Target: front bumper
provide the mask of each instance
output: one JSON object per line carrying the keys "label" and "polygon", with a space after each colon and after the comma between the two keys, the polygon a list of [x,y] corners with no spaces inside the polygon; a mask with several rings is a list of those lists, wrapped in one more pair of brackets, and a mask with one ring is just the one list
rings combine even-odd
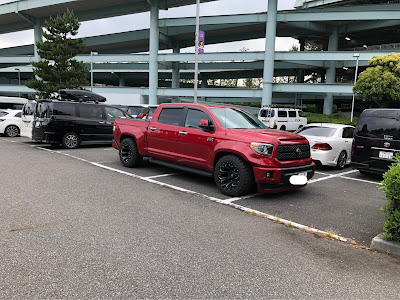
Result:
{"label": "front bumper", "polygon": [[300,174],[305,173],[307,177],[307,180],[311,179],[314,175],[315,171],[315,165],[316,164],[312,163],[308,165],[282,168],[258,167],[253,167],[254,176],[257,186],[259,192],[271,193],[294,189],[305,186],[306,185],[292,185],[289,180],[291,176]]}

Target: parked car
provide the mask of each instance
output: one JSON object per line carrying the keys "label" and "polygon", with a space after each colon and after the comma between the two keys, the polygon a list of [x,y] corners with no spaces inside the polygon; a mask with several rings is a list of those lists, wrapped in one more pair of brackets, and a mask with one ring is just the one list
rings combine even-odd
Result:
{"label": "parked car", "polygon": [[213,177],[217,186],[222,193],[234,197],[244,195],[250,192],[256,184],[259,192],[273,193],[303,187],[307,184],[307,180],[314,176],[315,166],[310,155],[310,146],[307,139],[297,134],[275,130],[267,129],[264,124],[251,114],[241,109],[220,105],[212,105],[188,103],[160,104],[151,120],[135,119],[128,120],[116,119],[114,125],[114,134],[113,147],[119,150],[119,155],[122,165],[129,167],[136,167],[143,157],[150,157],[150,162],[206,176]]}
{"label": "parked car", "polygon": [[380,175],[386,172],[393,161],[393,157],[396,153],[400,153],[400,109],[366,109],[361,114],[356,127],[353,143],[351,164],[354,169],[358,169],[360,173],[365,174],[375,173]]}
{"label": "parked car", "polygon": [[351,147],[353,138],[354,128],[353,126],[347,125],[328,123],[310,123],[295,132],[307,138],[310,143],[311,149],[311,156],[313,160],[317,165],[332,166],[338,169],[342,169],[351,162]]}
{"label": "parked car", "polygon": [[134,118],[143,119],[151,119],[153,115],[155,110],[158,106],[159,105],[136,104],[138,105],[114,105],[117,107],[123,110],[132,117]]}
{"label": "parked car", "polygon": [[300,109],[292,107],[279,107],[265,106],[260,109],[258,116],[258,119],[264,123],[267,128],[279,129],[280,130],[294,131],[299,129],[307,124],[307,119],[304,113]]}
{"label": "parked car", "polygon": [[20,135],[24,137],[28,137],[28,138],[32,139],[32,133],[34,117],[34,113],[36,102],[35,100],[30,100],[26,103],[25,103],[22,109],[21,120],[22,118],[22,124],[23,124],[21,128]]}
{"label": "parked car", "polygon": [[100,144],[111,143],[113,136],[113,123],[116,118],[131,118],[122,110],[115,107],[97,103],[99,97],[95,97],[96,101],[92,102],[86,91],[84,99],[76,100],[76,93],[71,101],[66,100],[67,95],[63,94],[64,100],[38,100],[35,109],[34,117],[35,119],[32,134],[32,140],[58,145],[62,143],[62,147],[72,149],[77,148],[82,144]]}
{"label": "parked car", "polygon": [[10,137],[15,137],[19,135],[21,130],[22,125],[21,114],[21,110],[4,110],[0,111],[0,134]]}

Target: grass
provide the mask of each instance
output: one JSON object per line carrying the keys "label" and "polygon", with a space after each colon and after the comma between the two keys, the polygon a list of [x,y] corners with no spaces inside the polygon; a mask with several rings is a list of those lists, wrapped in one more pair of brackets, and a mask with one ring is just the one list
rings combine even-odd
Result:
{"label": "grass", "polygon": [[332,123],[350,125],[356,126],[358,119],[359,118],[353,118],[353,122],[349,121],[352,118],[336,114],[328,115],[306,112],[307,120],[308,123]]}

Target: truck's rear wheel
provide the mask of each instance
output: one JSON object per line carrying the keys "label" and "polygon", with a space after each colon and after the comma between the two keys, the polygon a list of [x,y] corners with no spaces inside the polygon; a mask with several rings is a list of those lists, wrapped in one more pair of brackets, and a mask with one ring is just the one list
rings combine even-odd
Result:
{"label": "truck's rear wheel", "polygon": [[248,194],[253,189],[254,185],[254,176],[251,167],[248,163],[238,156],[229,154],[222,157],[217,163],[215,167],[214,174],[214,179],[216,184],[218,188],[223,194],[236,197]]}
{"label": "truck's rear wheel", "polygon": [[126,167],[134,167],[138,165],[142,160],[142,158],[139,153],[138,150],[136,142],[131,138],[126,138],[122,140],[119,150],[119,155],[121,163]]}

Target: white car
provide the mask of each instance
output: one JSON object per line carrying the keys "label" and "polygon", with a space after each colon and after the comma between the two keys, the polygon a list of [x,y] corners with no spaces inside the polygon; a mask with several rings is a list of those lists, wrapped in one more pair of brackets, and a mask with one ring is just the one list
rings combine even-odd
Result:
{"label": "white car", "polygon": [[354,129],[354,126],[340,124],[326,123],[311,123],[295,132],[307,138],[310,144],[311,150],[311,156],[313,160],[317,165],[332,166],[342,170],[346,165],[350,164],[351,158],[351,152]]}
{"label": "white car", "polygon": [[22,127],[21,110],[3,110],[1,111],[0,112],[0,134],[2,134],[9,137],[15,137],[19,135]]}

